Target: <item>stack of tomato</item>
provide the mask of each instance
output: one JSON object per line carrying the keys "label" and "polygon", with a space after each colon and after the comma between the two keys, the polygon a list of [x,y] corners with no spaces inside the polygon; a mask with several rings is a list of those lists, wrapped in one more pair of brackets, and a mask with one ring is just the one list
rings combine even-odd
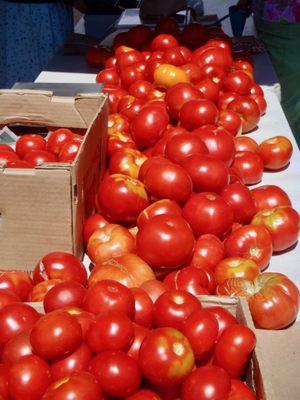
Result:
{"label": "stack of tomato", "polygon": [[25,134],[18,139],[16,143],[15,150],[10,146],[6,144],[0,144],[0,164],[4,164],[6,168],[33,168],[44,163],[51,162],[72,162],[75,158],[78,152],[83,139],[82,136],[76,134],[66,128],[59,128],[49,134],[46,140],[41,134]]}

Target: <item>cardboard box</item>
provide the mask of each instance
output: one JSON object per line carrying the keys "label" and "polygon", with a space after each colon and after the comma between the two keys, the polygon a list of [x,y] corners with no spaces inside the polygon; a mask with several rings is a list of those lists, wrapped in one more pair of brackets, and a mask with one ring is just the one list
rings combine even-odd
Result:
{"label": "cardboard box", "polygon": [[52,91],[40,90],[14,89],[10,90],[0,90],[0,126],[19,124],[24,125],[37,125],[52,130],[59,127],[66,127],[80,132],[84,135],[84,139],[76,158],[73,163],[46,163],[34,169],[0,169],[0,241],[1,269],[8,269],[31,270],[42,256],[52,251],[64,251],[72,253],[82,258],[83,254],[82,231],[82,225],[87,215],[92,211],[96,186],[105,166],[107,121],[108,109],[106,98],[103,94],[95,93],[87,93],[70,96],[54,95]]}

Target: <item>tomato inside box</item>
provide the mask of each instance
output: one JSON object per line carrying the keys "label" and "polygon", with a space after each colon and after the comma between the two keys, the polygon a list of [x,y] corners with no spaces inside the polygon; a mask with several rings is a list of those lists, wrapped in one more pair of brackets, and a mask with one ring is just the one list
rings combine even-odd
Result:
{"label": "tomato inside box", "polygon": [[[0,128],[8,126],[17,136],[33,126],[41,126],[41,134],[60,128],[67,128],[83,136],[83,140],[74,162],[60,162],[46,163],[34,168],[1,168],[0,173],[0,241],[1,269],[9,269],[32,270],[38,259],[49,252],[58,250],[72,253],[79,257],[83,256],[82,225],[85,219],[94,210],[94,190],[103,171],[106,152],[107,109],[106,98],[103,94],[82,93],[72,97],[55,95],[51,92],[36,90],[0,90]],[[30,133],[38,133],[36,128]]]}

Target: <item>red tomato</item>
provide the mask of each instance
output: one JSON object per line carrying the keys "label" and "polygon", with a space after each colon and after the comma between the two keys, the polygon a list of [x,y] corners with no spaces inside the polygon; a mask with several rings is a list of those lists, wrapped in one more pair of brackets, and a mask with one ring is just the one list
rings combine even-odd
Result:
{"label": "red tomato", "polygon": [[148,390],[141,390],[139,391],[133,395],[127,398],[127,400],[161,400],[161,399],[158,395],[152,391]]}
{"label": "red tomato", "polygon": [[150,280],[145,282],[141,285],[141,288],[146,291],[147,294],[149,295],[153,302],[155,302],[159,296],[167,290],[167,286],[162,282],[155,279],[154,280]]}
{"label": "red tomato", "polygon": [[29,302],[38,302],[43,301],[45,297],[49,290],[50,290],[56,285],[64,281],[61,279],[48,279],[48,280],[37,283],[29,294],[28,299]]}
{"label": "red tomato", "polygon": [[163,17],[159,19],[156,25],[155,32],[156,33],[160,34],[162,33],[169,34],[175,36],[175,37],[179,35],[179,25],[175,18],[171,17]]}
{"label": "red tomato", "polygon": [[101,83],[104,85],[114,85],[119,86],[120,84],[120,78],[118,73],[116,69],[114,68],[106,68],[108,69],[104,69],[99,72],[96,77],[96,81],[97,83]]}
{"label": "red tomato", "polygon": [[265,186],[260,186],[251,190],[251,193],[254,200],[257,211],[261,211],[268,208],[272,208],[280,206],[293,206],[288,195],[284,190],[277,186],[273,185],[263,185]]}
{"label": "red tomato", "polygon": [[183,400],[222,400],[227,399],[230,392],[231,385],[230,378],[227,372],[223,369],[217,366],[205,366],[197,369],[192,372],[189,376],[184,383],[182,387],[181,398]]}
{"label": "red tomato", "polygon": [[230,102],[228,106],[228,110],[236,112],[242,119],[242,132],[245,133],[255,129],[260,119],[260,112],[259,108],[256,103],[251,97],[247,96],[240,96],[235,99],[231,102]]}
{"label": "red tomato", "polygon": [[291,207],[287,206],[280,206],[270,209],[266,209],[258,212],[253,218],[251,223],[258,226],[261,226],[267,229],[271,236],[273,244],[273,251],[282,251],[287,249],[296,243],[298,239],[299,233],[299,215],[297,211]]}
{"label": "red tomato", "polygon": [[27,162],[23,160],[17,160],[13,161],[7,161],[6,166],[6,168],[33,168],[33,166]]}
{"label": "red tomato", "polygon": [[289,139],[283,136],[277,136],[268,139],[259,144],[258,153],[262,160],[266,169],[273,170],[278,170],[287,166],[291,158],[293,151],[293,146]]}
{"label": "red tomato", "polygon": [[31,278],[28,272],[18,271],[13,271],[0,270],[0,288],[1,292],[5,290],[6,291],[15,293],[22,301],[27,301],[28,296],[33,287],[33,283]]}
{"label": "red tomato", "polygon": [[[220,111],[228,111],[228,106],[231,102],[241,96],[233,92],[221,92],[217,104]],[[238,114],[240,117],[242,116]]]}
{"label": "red tomato", "polygon": [[86,342],[93,353],[100,353],[109,350],[123,350],[125,351],[129,349],[134,337],[134,332],[132,322],[125,313],[114,311],[108,311],[98,314],[97,317],[91,323],[87,332]]}
{"label": "red tomato", "polygon": [[144,61],[144,57],[143,56],[140,52],[133,49],[132,50],[116,54],[117,62],[118,67],[121,71],[127,67],[135,64]]}
{"label": "red tomato", "polygon": [[165,152],[167,158],[172,162],[180,164],[186,160],[187,158],[190,159],[189,155],[190,156],[202,154],[208,154],[208,150],[206,146],[199,137],[188,132],[186,133],[178,134],[169,140],[166,145]]}
{"label": "red tomato", "polygon": [[257,142],[253,139],[247,136],[237,136],[239,137],[235,137],[234,141],[236,150],[236,152],[250,151],[255,152],[258,150],[258,146]]}
{"label": "red tomato", "polygon": [[99,382],[104,394],[114,397],[126,397],[135,393],[139,388],[141,380],[141,374],[137,362],[125,353],[121,351],[105,351],[95,357],[90,364],[90,372],[95,375],[95,376]]}
{"label": "red tomato", "polygon": [[127,106],[123,107],[122,99],[119,104],[120,105],[119,109],[122,115],[128,118],[129,121],[132,121],[141,111],[144,108],[145,104],[145,100],[137,99],[133,101]]}
{"label": "red tomato", "polygon": [[139,172],[141,165],[148,159],[145,155],[137,150],[133,149],[124,149],[118,151],[112,156],[109,164],[109,168],[110,174],[120,174],[127,175],[133,178],[138,178]]}
{"label": "red tomato", "polygon": [[150,331],[150,330],[143,326],[137,325],[138,324],[133,324],[134,334],[134,339],[130,348],[128,352],[128,355],[135,359],[137,361],[138,361],[139,355],[139,351],[143,341]]}
{"label": "red tomato", "polygon": [[86,343],[82,343],[74,352],[70,354],[63,358],[54,361],[51,365],[51,372],[52,380],[55,381],[71,376],[73,373],[77,372],[88,371],[89,364],[92,358],[92,353]]}
{"label": "red tomato", "polygon": [[199,23],[191,23],[187,25],[186,25],[183,30],[181,36],[181,40],[186,46],[192,50],[193,50],[203,45],[207,41],[209,37],[209,33],[208,29]]}
{"label": "red tomato", "polygon": [[189,79],[186,73],[180,68],[170,64],[163,63],[163,64],[157,66],[155,70],[153,75],[155,84],[158,88],[163,89],[167,89],[179,83],[189,83]]}
{"label": "red tomato", "polygon": [[207,234],[205,235],[201,235],[197,240],[195,244],[194,253],[191,265],[200,268],[209,268],[213,270],[218,263],[224,258],[224,246],[220,239],[216,236],[211,234]]}
{"label": "red tomato", "polygon": [[244,184],[249,185],[256,184],[260,182],[262,178],[264,166],[261,158],[256,152],[248,151],[240,151],[236,152],[234,161],[232,166],[241,176]]}
{"label": "red tomato", "polygon": [[233,210],[234,214],[234,221],[243,224],[249,223],[255,214],[256,210],[255,204],[250,190],[246,186],[239,182],[237,182],[224,186],[221,192],[221,195],[226,202],[230,204]]}
{"label": "red tomato", "polygon": [[143,228],[148,221],[154,217],[158,215],[180,216],[182,215],[182,211],[180,207],[175,201],[167,199],[163,199],[157,201],[153,203],[142,211],[139,216],[137,220],[137,225],[139,229]]}
{"label": "red tomato", "polygon": [[212,64],[207,64],[203,66],[199,66],[200,70],[200,77],[201,79],[205,79],[209,78],[210,79],[219,86],[219,89],[221,87],[226,76],[226,74],[222,67]]}
{"label": "red tomato", "polygon": [[5,365],[1,364],[0,365],[0,398],[1,400],[5,400],[9,398],[9,367]]}
{"label": "red tomato", "polygon": [[[23,357],[23,356],[32,354],[32,348],[30,342],[30,338],[31,328],[21,332],[12,338],[7,342],[3,348],[1,360],[4,364],[9,365],[9,366]],[[0,393],[1,395],[1,388]]]}
{"label": "red tomato", "polygon": [[108,135],[114,134],[118,132],[127,132],[127,134],[130,130],[130,125],[128,120],[125,116],[118,113],[113,113],[108,116]]}
{"label": "red tomato", "polygon": [[194,100],[190,100],[185,103],[182,107],[179,113],[179,119],[182,126],[188,130],[192,130],[208,124],[216,124],[218,116],[218,111],[214,103],[208,100],[204,99],[196,99]]}
{"label": "red tomato", "polygon": [[89,239],[93,233],[99,229],[100,229],[109,224],[109,221],[104,218],[101,214],[96,213],[87,218],[87,219],[84,224],[83,229],[83,235],[86,246],[89,240]]}
{"label": "red tomato", "polygon": [[69,314],[74,316],[80,325],[82,329],[83,339],[85,339],[87,331],[91,322],[95,319],[95,315],[89,312],[88,312],[76,307],[65,307],[61,310],[68,312]]}
{"label": "red tomato", "polygon": [[155,278],[155,276],[150,266],[135,254],[124,254],[120,256],[115,258],[109,259],[102,263],[97,263],[95,268],[93,269],[89,278],[89,286],[93,286],[96,282],[109,279],[112,280],[117,281],[125,286],[130,287],[140,287],[142,283]]}
{"label": "red tomato", "polygon": [[76,318],[65,311],[55,310],[41,317],[34,325],[30,336],[30,340],[32,347],[34,353],[46,359],[53,359],[64,356],[66,354],[75,350],[82,342],[82,330],[80,325],[77,321]]}
{"label": "red tomato", "polygon": [[191,63],[188,63],[183,65],[182,64],[181,68],[186,74],[188,76],[189,80],[192,84],[197,84],[201,79],[201,70],[199,66],[195,64]]}
{"label": "red tomato", "polygon": [[233,67],[234,69],[240,71],[249,71],[252,75],[254,72],[254,71],[253,67],[250,62],[249,62],[245,60],[239,59],[235,61],[234,60]]}
{"label": "red tomato", "polygon": [[69,141],[63,145],[59,154],[58,158],[60,162],[72,163],[75,159],[80,148],[81,144],[81,142],[77,140],[73,139],[74,140]]}
{"label": "red tomato", "polygon": [[0,152],[4,151],[6,152],[8,151],[14,153],[14,149],[10,146],[6,144],[0,144]]}
{"label": "red tomato", "polygon": [[115,311],[122,312],[131,317],[134,315],[134,297],[130,290],[126,287],[118,282],[110,280],[105,280],[96,283],[88,289],[84,300],[83,309],[94,314],[98,314],[102,312],[111,311]]}
{"label": "red tomato", "polygon": [[203,98],[211,101],[215,103],[217,102],[219,95],[219,87],[217,83],[216,83],[211,79],[204,79],[197,83],[195,86],[201,94]]}
{"label": "red tomato", "polygon": [[17,400],[26,399],[39,400],[44,393],[51,382],[50,366],[41,358],[35,355],[26,355],[19,360],[13,363],[9,371],[9,393],[12,399]]}
{"label": "red tomato", "polygon": [[116,68],[117,64],[117,60],[116,57],[112,56],[108,58],[107,58],[104,64],[104,67],[108,69],[111,68]]}
{"label": "red tomato", "polygon": [[[194,356],[190,345],[186,337],[177,330],[173,328],[159,328],[151,331],[144,340],[140,349],[139,356],[139,365],[145,377],[155,384],[164,387],[169,387],[183,382],[192,370],[194,363]],[[176,373],[171,372],[176,368]]]}
{"label": "red tomato", "polygon": [[208,64],[208,65],[212,64],[222,68],[225,72],[229,72],[232,62],[232,56],[228,50],[220,47],[207,47],[205,50],[205,48],[199,53],[195,52],[191,61],[197,64],[201,67]]}
{"label": "red tomato", "polygon": [[251,280],[255,279],[259,275],[260,271],[259,267],[253,260],[237,257],[229,257],[231,258],[226,258],[221,261],[216,267],[214,273],[215,273],[214,277],[217,284],[219,284],[230,278],[245,278]]}
{"label": "red tomato", "polygon": [[183,290],[171,290],[162,294],[156,301],[154,305],[153,316],[153,322],[156,327],[169,327],[181,330],[184,322],[193,312],[201,309],[201,305],[198,299],[193,295]]}
{"label": "red tomato", "polygon": [[66,128],[61,128],[52,132],[48,138],[47,143],[47,150],[53,153],[58,156],[63,145],[74,138],[74,133],[70,130]]}
{"label": "red tomato", "polygon": [[[177,66],[180,66],[191,60],[192,54],[187,48],[183,47],[174,47],[169,49],[168,48],[165,52],[164,57],[166,63]],[[182,49],[186,49],[184,50],[182,52]]]}
{"label": "red tomato", "polygon": [[218,331],[219,329],[217,319],[210,313],[206,310],[201,310],[193,312],[184,322],[182,329],[182,333],[187,337],[191,345],[196,361],[207,359],[211,353],[213,349],[218,336]]}
{"label": "red tomato", "polygon": [[238,323],[237,319],[228,311],[224,308],[220,306],[212,306],[214,307],[209,307],[205,310],[215,317],[218,323],[218,338],[220,337],[226,328],[233,325]]}
{"label": "red tomato", "polygon": [[239,380],[233,379],[231,381],[231,390],[229,395],[228,400],[257,400],[257,398],[254,392],[243,382]]}
{"label": "red tomato", "polygon": [[49,290],[46,295],[44,299],[44,308],[46,313],[58,309],[68,306],[81,307],[83,302],[83,299],[85,295],[86,291],[85,287],[79,283],[75,281],[64,281],[59,283]]}
{"label": "red tomato", "polygon": [[250,91],[251,95],[259,95],[264,96],[264,93],[260,85],[259,85],[255,83],[253,83],[253,85],[251,87]]}
{"label": "red tomato", "polygon": [[183,215],[192,228],[195,235],[197,237],[203,234],[210,233],[220,237],[227,233],[233,223],[234,217],[232,208],[224,201],[222,197],[214,193],[208,192],[204,192],[199,194],[194,195],[188,200],[183,209]]}
{"label": "red tomato", "polygon": [[166,100],[169,110],[171,116],[177,119],[180,111],[183,106],[187,101],[195,99],[199,99],[201,96],[197,89],[193,85],[189,83],[178,83],[168,89],[166,95]]}
{"label": "red tomato", "polygon": [[17,140],[16,145],[16,152],[19,157],[22,158],[28,153],[31,151],[35,150],[39,150],[44,151],[47,147],[47,143],[45,139],[41,136],[36,134],[27,134],[22,136]]}
{"label": "red tomato", "polygon": [[222,89],[226,92],[234,92],[240,95],[244,96],[250,94],[251,84],[252,86],[253,81],[246,72],[240,70],[238,71],[234,71],[228,74],[223,83],[223,87]]}
{"label": "red tomato", "polygon": [[136,145],[129,134],[118,132],[119,133],[112,134],[108,139],[108,143],[107,148],[108,156],[111,157],[118,151],[127,148],[131,148],[136,149]]}
{"label": "red tomato", "polygon": [[[229,171],[227,167],[224,162],[209,155],[203,154],[196,154],[184,159],[181,163],[182,167],[187,171],[192,180],[193,184],[193,188],[194,192],[202,192],[209,191],[217,193],[221,191],[223,187],[229,183]],[[177,135],[174,139],[178,138]]]}
{"label": "red tomato", "polygon": [[21,300],[17,294],[10,290],[4,289],[0,289],[0,310],[5,306],[9,304],[21,302]]}
{"label": "red tomato", "polygon": [[[226,110],[224,111],[220,111],[219,116],[218,122],[218,126],[222,126],[224,128],[234,137],[242,133],[242,121],[240,116],[236,113],[232,111]],[[239,138],[241,138],[240,135]]]}
{"label": "red tomato", "polygon": [[40,165],[44,163],[53,162],[54,162],[58,161],[57,156],[52,153],[48,151],[44,150],[32,150],[28,152],[27,152],[24,157],[24,161],[28,162],[31,165],[35,167]]}
{"label": "red tomato", "polygon": [[242,375],[248,363],[251,354],[255,347],[256,339],[254,332],[246,326],[239,324],[235,324],[226,328],[218,340],[214,350],[214,363],[227,371],[231,378],[237,378]]}
{"label": "red tomato", "polygon": [[184,168],[179,165],[171,163],[153,163],[146,172],[144,178],[144,183],[147,190],[149,192],[156,198],[166,198],[175,201],[180,204],[184,203],[190,196],[192,191],[192,180]]}
{"label": "red tomato", "polygon": [[85,55],[86,60],[89,65],[93,67],[96,67],[101,68],[105,66],[105,63],[108,58],[112,56],[112,50],[107,47],[97,45],[99,46],[94,46],[90,48],[89,49]]}
{"label": "red tomato", "polygon": [[135,287],[131,289],[135,299],[135,311],[134,322],[139,325],[147,327],[150,327],[152,323],[153,317],[153,304],[152,300],[145,290],[139,287]]}
{"label": "red tomato", "polygon": [[[147,81],[152,82],[154,81],[154,74],[157,68],[163,64],[164,63],[164,59],[160,57],[161,58],[151,58],[151,56],[147,63],[145,71],[145,79],[146,77]],[[153,54],[152,55],[153,57]]]}
{"label": "red tomato", "polygon": [[176,38],[174,36],[167,34],[159,34],[159,35],[155,37],[152,41],[151,45],[151,49],[152,51],[156,51],[163,50],[164,51],[168,49],[173,48],[178,46],[178,42]]}
{"label": "red tomato", "polygon": [[[223,31],[219,32],[221,33],[215,34],[213,35],[213,39],[208,40],[207,45],[210,46],[216,47],[220,47],[225,49],[231,53],[232,51],[232,42],[230,37],[226,35],[225,35]],[[211,26],[210,29],[212,28]]]}
{"label": "red tomato", "polygon": [[144,79],[144,73],[139,66],[133,64],[123,68],[120,75],[122,86],[123,88],[127,90],[135,81]]}
{"label": "red tomato", "polygon": [[108,96],[108,100],[109,108],[111,113],[117,113],[118,111],[118,105],[123,96],[127,95],[127,92],[119,87],[110,85],[107,85],[103,87],[103,93],[107,94]]}
{"label": "red tomato", "polygon": [[180,266],[189,261],[192,255],[194,244],[194,238],[193,233],[189,225],[183,218],[177,216],[159,215],[154,217],[143,227],[138,231],[137,238],[137,253],[154,268],[163,268],[161,267],[175,268]]}
{"label": "red tomato", "polygon": [[99,205],[104,212],[111,220],[121,222],[132,222],[136,220],[140,212],[149,205],[149,199],[143,183],[138,180],[126,175],[118,174],[113,174],[103,179],[99,186],[98,193],[98,197]]}
{"label": "red tomato", "polygon": [[84,266],[77,257],[71,254],[63,252],[53,252],[44,256],[37,264],[34,271],[33,278],[35,283],[41,282],[45,280],[52,279],[73,280],[82,284],[85,285],[87,281],[87,274]]}
{"label": "red tomato", "polygon": [[260,114],[261,116],[265,114],[267,107],[267,103],[264,97],[265,96],[259,95],[250,95],[250,96],[256,103],[260,111]]}
{"label": "red tomato", "polygon": [[152,30],[148,27],[144,25],[141,24],[139,25],[134,26],[128,30],[127,35],[128,44],[133,47],[137,49],[142,49],[143,45],[153,36],[153,34]]}
{"label": "red tomato", "polygon": [[129,87],[129,94],[135,97],[135,98],[144,99],[148,99],[149,94],[154,90],[153,85],[149,82],[145,80],[139,80],[135,82]]}

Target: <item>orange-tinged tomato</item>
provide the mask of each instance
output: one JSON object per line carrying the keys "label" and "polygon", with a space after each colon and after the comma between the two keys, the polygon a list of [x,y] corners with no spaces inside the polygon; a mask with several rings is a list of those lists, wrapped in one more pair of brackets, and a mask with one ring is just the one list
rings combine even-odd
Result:
{"label": "orange-tinged tomato", "polygon": [[162,64],[156,68],[154,72],[154,81],[157,86],[158,87],[167,89],[179,83],[189,83],[189,78],[187,74],[180,68],[177,67],[170,64]]}
{"label": "orange-tinged tomato", "polygon": [[289,139],[283,136],[278,136],[270,138],[264,141],[259,145],[258,152],[263,161],[265,168],[272,170],[278,170],[287,166],[291,158],[293,151],[293,146]]}
{"label": "orange-tinged tomato", "polygon": [[117,113],[113,113],[108,116],[108,136],[110,136],[119,132],[129,132],[130,128],[130,125],[127,118],[123,115]]}
{"label": "orange-tinged tomato", "polygon": [[27,301],[28,296],[33,287],[33,283],[31,277],[30,279],[29,273],[21,271],[0,271],[0,289],[7,290],[14,292],[22,301]]}
{"label": "orange-tinged tomato", "polygon": [[141,165],[148,159],[145,155],[139,151],[134,149],[125,148],[125,149],[119,151],[113,155],[110,161],[109,166],[109,170],[112,175],[117,173],[126,175],[130,176],[134,178],[138,178],[139,172]]}
{"label": "orange-tinged tomato", "polygon": [[227,279],[232,278],[245,278],[251,280],[255,279],[259,274],[260,270],[257,264],[252,260],[239,257],[229,257],[231,258],[226,258],[221,261],[216,267],[214,272],[215,272],[214,278],[215,278],[217,284],[221,283]]}
{"label": "orange-tinged tomato", "polygon": [[46,295],[49,291],[51,289],[56,285],[64,281],[60,279],[50,279],[41,282],[34,286],[32,290],[29,294],[28,299],[29,302],[38,302],[43,301]]}

